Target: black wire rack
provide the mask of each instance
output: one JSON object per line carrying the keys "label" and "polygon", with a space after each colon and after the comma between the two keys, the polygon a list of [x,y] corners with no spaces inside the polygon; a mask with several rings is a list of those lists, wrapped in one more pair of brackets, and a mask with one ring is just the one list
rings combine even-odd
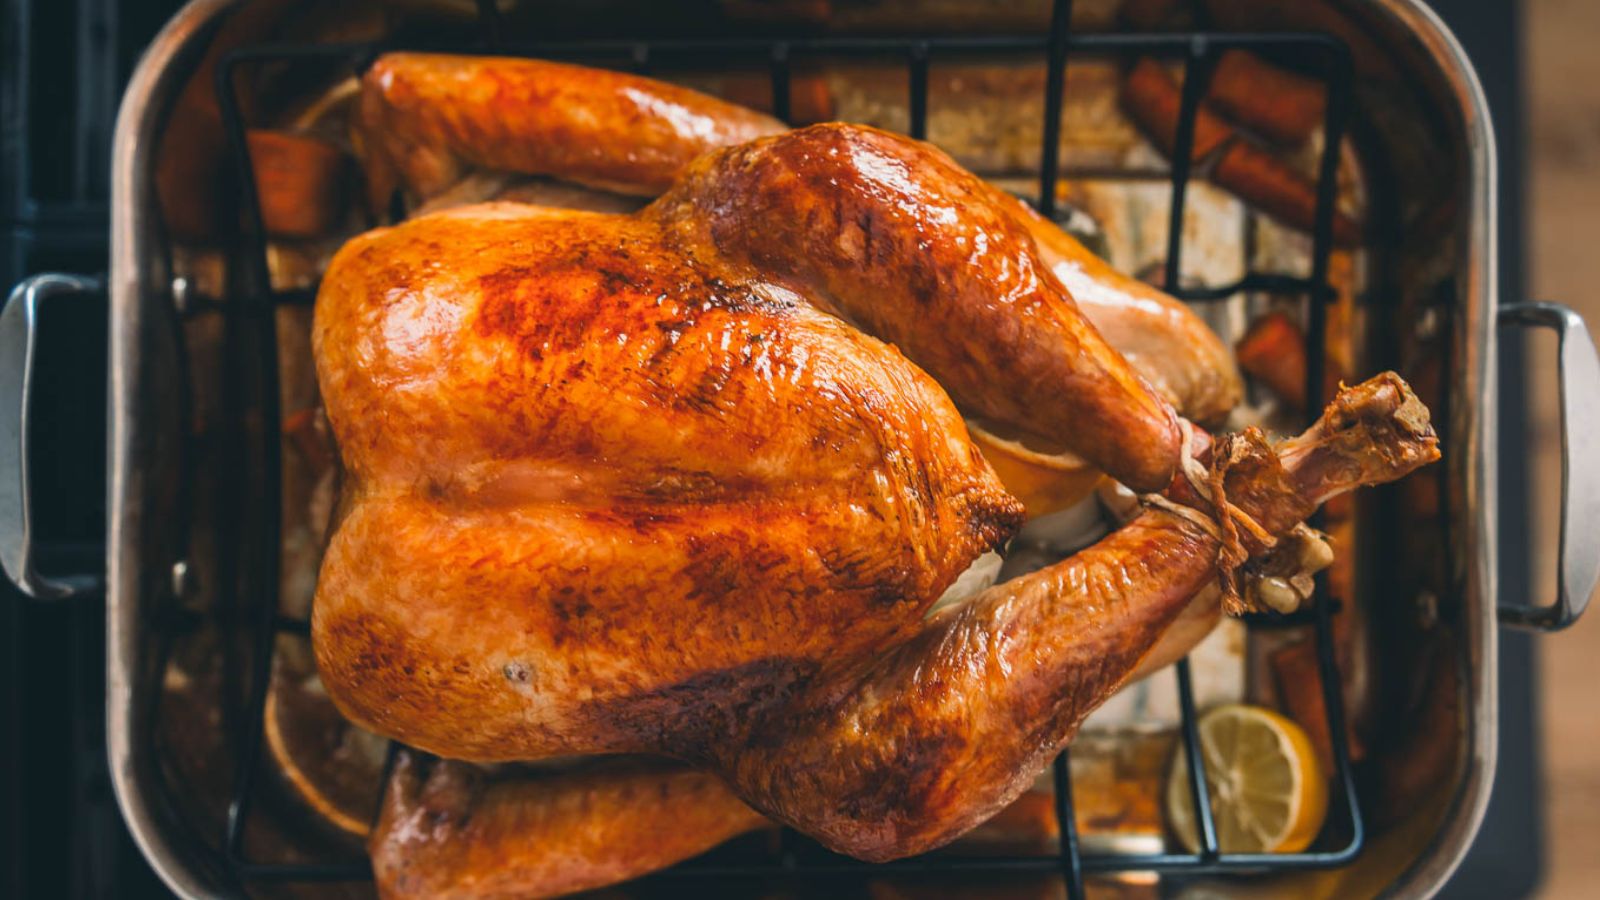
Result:
{"label": "black wire rack", "polygon": [[[1165,271],[1167,291],[1187,301],[1202,304],[1257,290],[1306,298],[1307,397],[1322,396],[1327,303],[1336,295],[1328,278],[1337,190],[1336,177],[1354,77],[1348,49],[1333,36],[1315,33],[1240,34],[1203,31],[1144,34],[1073,34],[1070,0],[1055,0],[1050,28],[1043,34],[997,36],[749,37],[517,43],[505,40],[494,2],[478,3],[477,40],[449,46],[277,43],[248,46],[225,55],[216,71],[216,90],[237,173],[242,211],[240,298],[210,307],[225,316],[223,403],[235,419],[233,444],[221,448],[224,457],[259,470],[259,479],[223,478],[220,509],[255,509],[249,528],[234,520],[220,540],[218,612],[244,633],[250,649],[226,661],[224,694],[243,701],[224,710],[224,724],[242,734],[222,841],[222,864],[240,884],[353,881],[371,878],[367,859],[287,864],[252,860],[245,851],[245,836],[261,781],[264,715],[277,637],[309,640],[309,623],[279,615],[281,439],[275,309],[284,304],[308,304],[314,292],[273,290],[269,274],[267,248],[235,77],[242,67],[258,64],[344,66],[358,73],[385,50],[410,49],[534,56],[652,72],[687,66],[765,64],[770,76],[773,113],[789,119],[791,71],[797,60],[846,56],[902,60],[908,72],[909,134],[927,136],[929,68],[941,62],[997,53],[1039,56],[1046,66],[1043,132],[1036,207],[1047,216],[1056,212],[1066,66],[1075,55],[1163,58],[1183,62],[1181,102],[1170,166],[1171,200]],[[1197,113],[1216,57],[1229,49],[1247,49],[1302,61],[1326,86],[1324,141],[1318,171],[1309,273],[1250,272],[1231,284],[1182,285],[1182,228]],[[1353,860],[1365,844],[1365,828],[1353,772],[1330,618],[1332,603],[1320,578],[1315,603],[1289,620],[1314,627],[1321,690],[1334,761],[1332,805],[1319,849],[1293,853],[1222,853],[1204,779],[1194,693],[1187,659],[1174,666],[1182,722],[1180,731],[1201,848],[1195,853],[1086,854],[1077,836],[1067,751],[1053,762],[1059,853],[1030,856],[968,858],[937,854],[873,866],[831,854],[785,852],[760,865],[694,860],[648,877],[766,880],[866,873],[1007,872],[1059,873],[1069,898],[1083,898],[1086,873],[1151,872],[1194,875],[1334,868]],[[177,628],[170,621],[156,640],[156,672],[164,671]]]}

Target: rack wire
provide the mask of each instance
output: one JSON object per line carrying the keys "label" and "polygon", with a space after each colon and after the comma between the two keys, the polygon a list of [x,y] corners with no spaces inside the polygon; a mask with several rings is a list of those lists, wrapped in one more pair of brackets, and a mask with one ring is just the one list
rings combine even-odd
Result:
{"label": "rack wire", "polygon": [[[251,645],[247,667],[231,658],[225,670],[243,704],[223,714],[243,728],[222,843],[222,864],[241,884],[362,880],[372,874],[365,858],[286,864],[249,859],[244,840],[262,772],[264,714],[276,640],[281,634],[308,640],[308,624],[278,614],[281,425],[274,310],[310,301],[309,291],[274,291],[269,276],[266,242],[235,76],[242,66],[257,64],[341,64],[358,73],[383,52],[402,48],[534,56],[630,68],[640,74],[689,62],[766,63],[776,117],[788,119],[790,74],[797,59],[854,55],[901,59],[908,74],[909,134],[921,138],[927,132],[929,68],[937,62],[997,52],[1042,55],[1046,68],[1043,137],[1036,206],[1046,216],[1055,214],[1066,65],[1075,54],[1150,56],[1183,61],[1184,79],[1170,171],[1171,201],[1165,270],[1167,291],[1191,303],[1207,303],[1255,290],[1307,298],[1307,397],[1322,396],[1327,302],[1335,296],[1329,274],[1339,154],[1354,78],[1348,49],[1334,37],[1313,33],[1241,34],[1202,31],[1152,34],[1072,34],[1070,0],[1055,0],[1051,24],[1045,34],[1001,36],[774,37],[514,43],[505,40],[494,2],[479,2],[478,39],[465,46],[403,46],[388,44],[260,44],[232,51],[217,66],[215,86],[242,194],[243,291],[239,299],[210,307],[227,317],[224,398],[239,442],[254,437],[260,445],[223,447],[229,458],[261,469],[253,508],[264,518],[247,529],[237,524],[221,541],[219,613],[244,626]],[[1250,272],[1228,285],[1184,285],[1181,281],[1185,201],[1191,176],[1195,121],[1213,62],[1222,51],[1238,48],[1315,60],[1327,94],[1323,149],[1318,170],[1310,272]],[[1069,898],[1083,898],[1086,873],[1151,872],[1191,875],[1337,867],[1354,859],[1365,843],[1365,829],[1352,768],[1325,582],[1319,580],[1315,603],[1298,620],[1313,625],[1322,693],[1334,760],[1334,804],[1327,833],[1346,836],[1341,846],[1296,853],[1223,853],[1211,811],[1196,724],[1196,703],[1187,659],[1175,665],[1182,735],[1201,848],[1196,853],[1087,854],[1077,836],[1067,751],[1054,760],[1053,777],[1061,849],[1053,855],[969,858],[933,855],[873,866],[825,853],[758,864],[689,861],[649,878],[787,879],[860,873],[1059,872]],[[188,613],[166,623],[157,645],[159,672]],[[236,478],[230,503],[243,502],[246,479]],[[255,574],[246,589],[236,575],[243,569]]]}

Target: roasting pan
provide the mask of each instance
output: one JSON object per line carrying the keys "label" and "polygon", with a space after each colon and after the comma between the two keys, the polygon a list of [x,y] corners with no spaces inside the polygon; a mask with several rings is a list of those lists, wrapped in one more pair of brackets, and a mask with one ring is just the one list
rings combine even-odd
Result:
{"label": "roasting pan", "polygon": [[[1359,312],[1343,323],[1362,373],[1389,367],[1436,375],[1422,390],[1440,424],[1444,460],[1430,492],[1391,492],[1360,508],[1358,519],[1399,515],[1409,533],[1403,552],[1375,552],[1363,568],[1369,617],[1392,625],[1393,638],[1373,642],[1375,693],[1414,691],[1419,656],[1445,653],[1452,678],[1422,700],[1438,710],[1432,751],[1390,739],[1391,766],[1365,769],[1358,787],[1366,815],[1334,850],[1294,868],[1199,866],[1174,883],[1175,889],[1306,896],[1427,895],[1438,889],[1465,852],[1482,818],[1495,765],[1496,633],[1501,624],[1556,630],[1580,615],[1600,573],[1600,474],[1574,461],[1571,450],[1600,443],[1600,362],[1583,322],[1568,309],[1549,303],[1502,306],[1497,290],[1496,161],[1489,112],[1471,65],[1442,23],[1418,0],[1350,0],[1339,4],[1345,25],[1322,37],[1345,48],[1360,78],[1397,85],[1409,113],[1399,117],[1370,89],[1360,95],[1349,130],[1374,165],[1365,190],[1409,224],[1379,232]],[[132,834],[160,876],[181,896],[322,894],[360,896],[371,889],[310,861],[289,870],[239,862],[238,834],[253,802],[204,779],[173,779],[185,750],[158,735],[157,706],[175,676],[165,665],[175,635],[213,628],[202,647],[217,671],[219,703],[196,726],[222,734],[230,777],[258,765],[236,709],[259,709],[267,687],[248,673],[292,625],[277,627],[278,603],[251,582],[272,564],[260,557],[260,533],[277,540],[282,465],[275,442],[251,444],[262,422],[243,415],[212,438],[196,440],[196,419],[276,382],[260,368],[228,364],[240,357],[277,369],[253,339],[284,327],[252,304],[261,273],[247,234],[221,252],[229,264],[216,271],[179,248],[157,198],[158,150],[177,126],[174,111],[232,28],[231,46],[261,46],[284,35],[250,32],[269,0],[194,0],[156,37],[131,79],[119,116],[113,158],[112,258],[106,290],[111,297],[107,555],[104,575],[42,575],[31,557],[27,436],[29,386],[37,305],[99,291],[98,281],[69,275],[34,276],[13,291],[0,322],[0,562],[25,594],[56,603],[104,587],[107,604],[109,755],[116,794]],[[1501,331],[1522,326],[1553,328],[1560,337],[1563,461],[1559,596],[1546,606],[1496,594],[1496,346]],[[1322,32],[1318,21],[1294,20],[1272,3],[1230,3],[1248,25],[1168,37],[1199,59],[1210,41],[1248,40],[1237,32]],[[1027,35],[1068,30],[1063,3],[1038,2],[1011,8],[980,2],[964,27]],[[1404,774],[1433,758],[1447,777],[1411,809],[1393,810]],[[237,306],[235,331],[218,328],[208,352],[184,352],[207,327],[188,318],[207,304]],[[420,3],[450,29],[475,15],[471,4]],[[514,5],[486,2],[474,12],[493,29]],[[774,82],[788,83],[787,54],[803,37],[770,58]],[[221,847],[206,807],[221,809],[230,827]],[[933,33],[919,44],[921,67],[946,37]],[[563,24],[585,15],[573,4],[550,4]],[[1445,148],[1435,159],[1405,159],[1407,147]],[[297,837],[338,844],[322,824]],[[769,41],[781,26],[762,20],[751,31]],[[1070,27],[1105,5],[1084,0]],[[1086,27],[1127,31],[1112,17],[1100,17]],[[275,389],[258,415],[278,414]],[[1433,170],[1434,180],[1404,177],[1420,167]],[[314,38],[332,43],[342,34],[336,26]],[[1081,872],[1077,846],[1062,851]],[[1067,158],[1066,168],[1101,164]],[[229,89],[225,65],[215,87]],[[877,3],[841,4],[871,12]]]}

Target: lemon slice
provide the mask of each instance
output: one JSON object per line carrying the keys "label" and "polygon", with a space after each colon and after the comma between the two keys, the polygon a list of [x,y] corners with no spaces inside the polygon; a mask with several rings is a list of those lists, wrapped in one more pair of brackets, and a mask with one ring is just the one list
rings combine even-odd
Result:
{"label": "lemon slice", "polygon": [[1028,519],[1037,518],[1072,506],[1089,496],[1102,476],[1099,471],[1077,456],[1060,448],[1040,446],[1031,436],[1026,438],[999,425],[975,420],[967,420],[969,434],[1008,491],[1024,503]]}
{"label": "lemon slice", "polygon": [[[1327,783],[1314,749],[1304,730],[1286,717],[1259,707],[1235,704],[1218,707],[1200,716],[1197,726],[1220,851],[1227,853],[1299,852],[1309,846],[1319,832],[1327,811]],[[1189,785],[1187,760],[1181,740],[1167,782],[1166,807],[1170,826],[1190,852],[1197,852],[1200,845],[1193,801]]]}

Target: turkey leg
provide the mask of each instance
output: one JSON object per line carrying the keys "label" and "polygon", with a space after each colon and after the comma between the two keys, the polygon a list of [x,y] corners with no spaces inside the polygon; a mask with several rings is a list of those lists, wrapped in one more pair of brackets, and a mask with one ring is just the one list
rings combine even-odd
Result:
{"label": "turkey leg", "polygon": [[[1014,799],[1072,736],[1083,719],[1126,680],[1197,591],[1217,576],[1220,542],[1213,528],[1169,508],[1152,507],[1094,546],[1049,568],[1002,584],[932,618],[916,638],[868,664],[815,681],[789,705],[751,723],[741,739],[718,742],[698,750],[756,808],[854,857],[877,861],[919,853],[952,840]],[[1213,448],[1226,459],[1225,495],[1269,535],[1284,535],[1331,495],[1398,478],[1439,457],[1426,410],[1400,378],[1389,372],[1339,394],[1322,418],[1303,435],[1271,449],[1257,432],[1246,432]],[[1174,502],[1210,507],[1185,482],[1167,492]]]}

